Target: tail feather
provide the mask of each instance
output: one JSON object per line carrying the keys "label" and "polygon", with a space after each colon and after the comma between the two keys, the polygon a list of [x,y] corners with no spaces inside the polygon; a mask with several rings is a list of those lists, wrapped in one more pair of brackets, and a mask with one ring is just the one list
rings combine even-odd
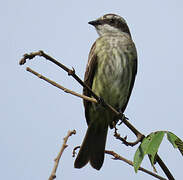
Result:
{"label": "tail feather", "polygon": [[89,127],[88,129],[82,144],[80,148],[79,152],[75,161],[74,166],[76,168],[81,168],[85,166],[89,161],[90,155],[90,146],[91,138],[92,138],[89,133]]}
{"label": "tail feather", "polygon": [[90,158],[90,163],[92,167],[98,170],[102,167],[104,159],[104,155],[106,140],[108,127],[106,128],[101,130],[101,132],[96,134],[94,142],[92,144]]}
{"label": "tail feather", "polygon": [[104,159],[104,155],[106,140],[108,128],[108,124],[104,122],[101,124],[96,124],[96,122],[91,122],[88,128],[84,139],[77,157],[75,161],[74,166],[76,168],[81,168],[85,166],[89,161],[91,165],[91,166],[96,169],[99,170],[102,166]]}

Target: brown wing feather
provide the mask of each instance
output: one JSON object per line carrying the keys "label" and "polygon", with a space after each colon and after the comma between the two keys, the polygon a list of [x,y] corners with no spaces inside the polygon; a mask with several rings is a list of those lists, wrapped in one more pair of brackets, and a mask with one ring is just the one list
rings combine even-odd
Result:
{"label": "brown wing feather", "polygon": [[131,95],[134,84],[137,71],[137,58],[133,61],[135,61],[133,65],[134,67],[133,66],[132,78],[129,90],[129,92],[126,104],[122,107],[121,112],[124,112],[128,103],[129,99]]}
{"label": "brown wing feather", "polygon": [[[94,52],[96,47],[96,42],[95,42],[92,47],[90,51],[87,65],[84,78],[84,82],[88,87],[92,88],[93,79],[95,72],[97,64],[97,56]],[[83,101],[85,109],[85,115],[87,123],[88,125],[90,121],[88,113],[91,103],[91,102],[84,100]],[[83,88],[83,95],[90,97],[91,97],[91,95],[87,89],[85,88]]]}

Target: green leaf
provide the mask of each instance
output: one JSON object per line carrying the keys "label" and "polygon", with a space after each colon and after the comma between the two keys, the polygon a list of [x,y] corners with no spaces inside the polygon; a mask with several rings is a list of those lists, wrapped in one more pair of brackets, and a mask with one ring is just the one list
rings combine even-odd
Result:
{"label": "green leaf", "polygon": [[153,165],[154,163],[155,156],[161,143],[165,133],[164,131],[160,131],[152,133],[151,134],[144,138],[142,142],[138,148],[134,156],[134,162],[133,160],[135,172],[137,172],[140,166],[143,159],[146,154],[150,155],[151,164]]}
{"label": "green leaf", "polygon": [[176,146],[175,141],[178,137],[174,134],[170,132],[167,132],[167,138],[171,144],[172,144],[174,148],[177,148],[177,144]]}
{"label": "green leaf", "polygon": [[167,132],[167,138],[171,144],[172,144],[174,148],[178,148],[181,154],[183,155],[183,141],[181,139],[171,132]]}
{"label": "green leaf", "polygon": [[151,139],[151,137],[146,136],[148,137],[144,138],[142,142],[136,151],[135,155],[134,156],[134,160],[133,160],[135,172],[137,173],[138,170],[143,159],[146,154],[146,153],[148,146],[149,142]]}
{"label": "green leaf", "polygon": [[179,138],[177,139],[176,139],[175,143],[177,146],[181,154],[183,155],[183,141]]}
{"label": "green leaf", "polygon": [[147,150],[147,154],[151,155],[150,156],[151,163],[154,164],[154,162],[155,156],[158,151],[160,145],[163,139],[165,132],[163,131],[159,131],[154,133],[153,133],[151,142],[150,143]]}
{"label": "green leaf", "polygon": [[146,137],[145,137],[140,145],[136,151],[136,152],[134,156],[134,162],[133,160],[135,172],[137,172],[145,155],[148,154],[149,158],[150,158],[151,164],[153,167],[154,168],[156,154],[157,154],[159,147],[163,139],[165,133],[167,133],[167,138],[171,144],[172,144],[174,148],[178,148],[181,154],[183,155],[183,142],[181,139],[171,132],[165,131],[158,131],[150,134]]}

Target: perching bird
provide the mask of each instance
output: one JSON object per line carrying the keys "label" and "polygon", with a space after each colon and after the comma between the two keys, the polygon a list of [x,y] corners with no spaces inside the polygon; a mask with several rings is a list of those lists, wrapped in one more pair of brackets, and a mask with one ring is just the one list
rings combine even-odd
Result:
{"label": "perching bird", "polygon": [[[136,50],[135,45],[132,40],[130,32],[125,20],[121,17],[117,15],[113,14],[107,14],[94,21],[90,21],[89,24],[93,25],[96,29],[100,37],[96,40],[92,47],[90,51],[89,57],[86,69],[84,81],[92,90],[95,93],[100,97],[107,103],[114,107],[117,110],[123,113],[126,107],[130,97],[134,83],[137,70],[137,54]],[[104,159],[104,155],[108,126],[112,127],[113,121],[117,121],[118,119],[115,114],[110,111],[106,108],[98,104],[94,103],[84,100],[85,114],[86,119],[88,126],[88,128],[84,139],[77,157],[74,164],[75,168],[81,168],[89,162],[93,168],[98,170],[102,167]],[[85,87],[83,90],[83,94],[87,96],[91,97],[91,95]]]}

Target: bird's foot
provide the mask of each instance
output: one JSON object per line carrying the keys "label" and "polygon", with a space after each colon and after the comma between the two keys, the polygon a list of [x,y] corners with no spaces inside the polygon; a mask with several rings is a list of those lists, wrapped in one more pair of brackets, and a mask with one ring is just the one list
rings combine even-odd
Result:
{"label": "bird's foot", "polygon": [[116,128],[116,125],[120,126],[125,120],[128,120],[127,116],[126,118],[125,115],[120,111],[118,111],[119,113],[117,117],[117,118],[114,119],[110,125],[110,127],[111,129]]}
{"label": "bird's foot", "polygon": [[106,105],[104,99],[101,97],[99,97],[97,101],[98,101],[98,102],[102,107],[106,107]]}
{"label": "bird's foot", "polygon": [[120,109],[119,111],[119,117],[118,115],[119,118],[118,123],[119,121],[118,125],[121,125],[125,120],[129,120],[121,111]]}

